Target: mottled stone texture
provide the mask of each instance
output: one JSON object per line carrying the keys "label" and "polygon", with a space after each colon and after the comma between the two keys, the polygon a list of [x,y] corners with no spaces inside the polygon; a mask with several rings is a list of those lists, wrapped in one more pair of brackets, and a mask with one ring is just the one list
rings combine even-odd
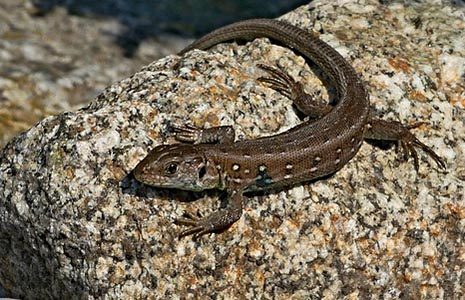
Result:
{"label": "mottled stone texture", "polygon": [[312,69],[290,50],[270,45],[264,38],[244,45],[225,44],[207,52],[195,51],[183,57],[169,56],[148,66],[135,75],[108,88],[88,106],[80,110],[48,118],[10,142],[0,154],[0,281],[12,296],[24,298],[199,298],[208,294],[213,298],[275,298],[279,299],[338,298],[433,298],[458,299],[464,297],[465,276],[464,121],[465,9],[461,6],[434,0],[408,4],[361,0],[357,1],[315,1],[284,16],[291,23],[317,32],[349,60],[367,83],[375,114],[407,123],[427,121],[414,133],[448,161],[447,172],[440,172],[423,153],[419,173],[415,173],[412,162],[402,163],[392,149],[385,152],[366,143],[353,161],[332,177],[286,190],[250,197],[243,218],[224,233],[205,236],[197,241],[176,238],[180,228],[171,221],[185,211],[207,214],[218,208],[217,193],[191,193],[150,188],[137,183],[129,173],[156,144],[174,142],[168,133],[170,124],[188,121],[201,126],[234,125],[239,137],[254,138],[286,130],[299,122],[288,100],[255,80],[262,74],[255,64],[260,62],[280,67],[305,84],[316,96],[325,98],[329,95]]}

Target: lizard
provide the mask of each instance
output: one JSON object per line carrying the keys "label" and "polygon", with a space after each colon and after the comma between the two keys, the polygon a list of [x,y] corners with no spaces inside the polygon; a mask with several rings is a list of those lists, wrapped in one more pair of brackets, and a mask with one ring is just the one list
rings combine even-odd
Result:
{"label": "lizard", "polygon": [[304,90],[303,86],[286,73],[276,68],[258,64],[269,76],[257,79],[290,99],[298,110],[308,117],[298,125],[284,132],[272,136],[236,141],[233,126],[222,126],[203,129],[189,125],[174,127],[176,138],[180,143],[156,146],[133,170],[134,177],[141,183],[155,187],[197,191],[216,189],[225,191],[228,198],[228,205],[203,218],[188,214],[175,220],[175,224],[189,226],[178,237],[193,235],[195,239],[203,234],[225,230],[242,217],[245,200],[244,192],[253,192],[289,186],[314,180],[337,172],[355,156],[364,140],[382,140],[397,143],[404,159],[413,158],[415,168],[418,173],[419,161],[416,149],[421,149],[435,161],[440,168],[445,169],[446,162],[430,148],[417,139],[410,131],[423,123],[418,123],[408,126],[396,121],[387,121],[371,117],[368,93],[361,79],[351,65],[335,50],[313,34],[286,22],[272,19],[250,19],[221,27],[200,38],[179,52],[180,56],[194,49],[206,50],[217,44],[239,39],[251,41],[255,38],[268,38],[292,49],[299,54],[312,61],[325,72],[335,87],[338,100],[335,105],[317,103]]}

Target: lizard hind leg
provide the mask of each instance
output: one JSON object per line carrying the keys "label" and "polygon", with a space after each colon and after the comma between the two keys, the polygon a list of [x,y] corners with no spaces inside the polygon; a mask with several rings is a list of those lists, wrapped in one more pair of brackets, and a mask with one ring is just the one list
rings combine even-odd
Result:
{"label": "lizard hind leg", "polygon": [[417,139],[418,138],[409,131],[425,123],[419,122],[412,125],[403,125],[402,123],[395,121],[388,121],[377,119],[373,119],[369,120],[367,129],[364,134],[364,139],[391,141],[397,143],[398,150],[402,152],[404,160],[408,160],[411,155],[413,159],[415,169],[418,173],[419,167],[419,160],[417,152],[417,149],[420,149],[433,159],[440,168],[446,169],[446,162],[429,147]]}
{"label": "lizard hind leg", "polygon": [[257,80],[268,85],[273,89],[282,94],[282,95],[291,99],[299,111],[313,119],[316,119],[321,117],[328,113],[333,107],[325,103],[316,101],[312,96],[304,91],[302,84],[296,81],[288,74],[276,68],[261,64],[256,65],[268,73],[269,77],[261,77]]}

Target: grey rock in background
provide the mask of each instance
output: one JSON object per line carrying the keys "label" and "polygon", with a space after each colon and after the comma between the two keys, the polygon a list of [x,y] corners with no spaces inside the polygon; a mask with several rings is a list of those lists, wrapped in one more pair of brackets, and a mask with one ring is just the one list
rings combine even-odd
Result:
{"label": "grey rock in background", "polygon": [[447,174],[435,169],[423,154],[419,175],[410,162],[401,163],[393,151],[383,151],[365,144],[354,160],[329,179],[249,199],[244,217],[223,234],[206,236],[197,241],[176,238],[180,228],[171,222],[184,211],[208,213],[216,210],[216,195],[154,189],[138,184],[129,173],[154,145],[173,141],[167,134],[168,123],[189,121],[197,125],[234,125],[239,136],[254,138],[284,130],[299,123],[288,100],[255,80],[262,74],[255,64],[259,62],[280,66],[318,95],[326,96],[325,90],[304,61],[289,50],[271,45],[264,40],[256,40],[244,46],[225,44],[206,52],[194,51],[182,58],[172,55],[151,64],[132,76],[109,87],[87,107],[46,119],[10,142],[0,157],[0,280],[13,295],[19,297],[62,298],[74,297],[95,298],[155,298],[215,296],[219,298],[338,298],[349,297],[394,299],[401,298],[463,298],[465,211],[465,156],[463,110],[465,103],[464,71],[465,9],[435,0],[409,4],[396,2],[384,5],[374,0],[340,2],[316,1],[285,16],[286,20],[303,28],[313,29],[348,59],[367,84],[375,112],[404,122],[427,121],[427,125],[415,131],[421,140],[430,145],[449,162]]}

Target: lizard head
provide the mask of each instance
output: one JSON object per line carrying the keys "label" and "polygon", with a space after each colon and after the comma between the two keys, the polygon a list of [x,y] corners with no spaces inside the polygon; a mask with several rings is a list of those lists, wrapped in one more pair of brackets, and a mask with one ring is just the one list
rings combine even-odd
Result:
{"label": "lizard head", "polygon": [[138,164],[134,170],[134,175],[137,180],[143,183],[151,186],[195,191],[199,191],[218,187],[220,183],[220,177],[214,165],[197,149],[195,145],[183,144],[175,144],[171,145],[162,145],[155,148]]}

